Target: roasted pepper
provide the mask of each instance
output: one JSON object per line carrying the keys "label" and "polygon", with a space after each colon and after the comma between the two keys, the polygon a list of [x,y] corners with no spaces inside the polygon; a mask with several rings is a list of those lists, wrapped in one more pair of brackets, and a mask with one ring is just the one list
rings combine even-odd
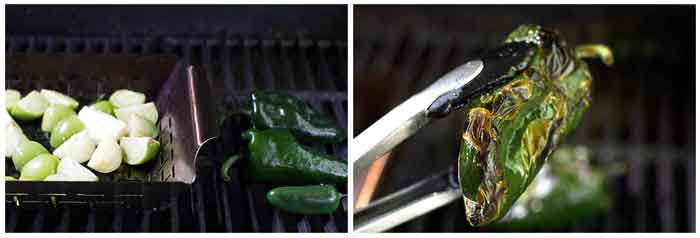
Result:
{"label": "roasted pepper", "polygon": [[269,129],[262,131],[252,129],[245,132],[242,135],[243,140],[249,141],[248,146],[250,154],[249,162],[250,170],[253,179],[259,182],[266,182],[284,184],[310,184],[333,183],[345,183],[347,180],[347,165],[324,154],[304,148],[287,129]]}
{"label": "roasted pepper", "polygon": [[467,115],[458,160],[459,177],[468,222],[473,226],[485,226],[497,220],[507,213],[513,204],[526,189],[557,145],[562,137],[568,134],[574,129],[590,102],[591,78],[587,65],[581,58],[600,57],[605,64],[612,64],[612,54],[607,47],[600,45],[587,45],[571,48],[559,36],[557,32],[534,25],[522,25],[509,34],[504,43],[523,42],[530,46],[533,54],[524,59],[525,67],[519,70],[510,71],[508,77],[512,77],[512,81],[500,87],[495,88],[481,95],[467,105]]}
{"label": "roasted pepper", "polygon": [[499,230],[522,231],[539,231],[564,227],[575,223],[589,217],[604,213],[610,207],[611,199],[605,188],[605,172],[600,168],[592,167],[589,160],[589,151],[584,147],[563,147],[558,149],[552,154],[549,162],[544,165],[530,185],[500,222],[489,226],[490,229]]}
{"label": "roasted pepper", "polygon": [[325,114],[316,111],[302,101],[294,97],[278,92],[256,92],[251,95],[252,109],[252,118],[254,123],[254,127],[259,130],[271,128],[279,128],[288,129],[298,137],[305,141],[336,143],[344,141],[346,137],[346,133],[344,129],[338,127],[335,121]]}
{"label": "roasted pepper", "polygon": [[279,209],[292,213],[309,215],[328,214],[334,212],[339,206],[343,194],[338,193],[335,187],[328,185],[315,185],[313,186],[279,187],[273,189],[268,192],[266,197],[268,202]]}

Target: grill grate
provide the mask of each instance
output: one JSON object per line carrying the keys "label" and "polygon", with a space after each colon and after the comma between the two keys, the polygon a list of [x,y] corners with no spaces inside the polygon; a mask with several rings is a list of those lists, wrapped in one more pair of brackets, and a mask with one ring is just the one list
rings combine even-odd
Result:
{"label": "grill grate", "polygon": [[[14,36],[6,39],[6,54],[140,54],[174,54],[191,64],[200,65],[205,70],[206,79],[212,87],[220,109],[238,109],[244,104],[248,94],[254,90],[271,89],[286,91],[305,100],[315,108],[335,117],[339,124],[346,128],[347,122],[347,68],[347,44],[343,41],[296,39],[275,39],[265,40],[222,37],[218,39],[177,37],[124,37],[118,38],[100,37]],[[6,203],[6,232],[251,232],[347,232],[347,202],[343,201],[342,206],[334,214],[321,216],[297,216],[274,209],[264,202],[264,195],[271,188],[263,185],[246,183],[236,178],[230,183],[224,183],[220,178],[216,162],[200,170],[197,182],[183,196],[171,198],[171,205],[157,210],[137,210],[124,207],[104,208],[64,207],[33,210],[19,208]],[[343,145],[325,148],[327,152],[347,160],[347,147]],[[203,160],[219,161],[223,158],[199,158]],[[347,186],[339,186],[341,192],[347,191]],[[225,124],[222,128],[222,134],[228,133]]]}
{"label": "grill grate", "polygon": [[[589,64],[595,80],[592,105],[574,134],[564,143],[585,145],[592,150],[593,162],[603,167],[620,162],[628,171],[623,174],[610,176],[607,186],[613,199],[613,206],[605,216],[598,217],[555,231],[618,232],[680,232],[695,231],[695,129],[693,62],[668,60],[683,55],[692,58],[692,53],[684,53],[684,42],[666,42],[667,37],[645,34],[649,39],[641,41],[626,37],[627,32],[637,28],[635,21],[627,21],[617,27],[596,21],[588,21],[584,18],[567,21],[542,20],[556,25],[573,43],[605,41],[615,51],[616,65],[611,70],[598,63]],[[442,10],[447,14],[452,10],[435,8],[424,11],[409,7],[392,13],[400,14],[408,19],[416,18],[418,23],[411,24],[411,19],[392,23],[398,27],[387,27],[388,22],[377,28],[381,7],[356,10],[359,22],[355,24],[355,132],[355,136],[394,105],[426,86],[441,74],[479,54],[480,50],[502,40],[494,29],[511,29],[513,22],[523,22],[523,15],[539,11],[545,12],[554,10],[533,8],[517,13],[512,18],[499,13],[498,20],[477,8],[465,8],[453,16],[467,16],[478,19],[482,22],[495,22],[490,25],[467,27],[453,32],[441,21],[420,21],[424,12],[436,13]],[[452,115],[431,125],[429,130],[423,130],[395,150],[386,166],[373,197],[382,197],[452,165],[459,148],[457,143],[463,120],[463,115]],[[462,200],[456,202],[393,228],[390,232],[450,232],[481,231],[466,225]],[[392,92],[384,92],[386,105],[374,106],[372,88],[397,88]],[[674,29],[664,36],[682,33],[685,29]],[[660,41],[663,50],[647,43]],[[509,12],[507,8],[495,7],[491,11]],[[594,14],[583,9],[579,15]],[[646,11],[639,11],[639,15],[650,14]],[[664,79],[663,85],[654,82]]]}

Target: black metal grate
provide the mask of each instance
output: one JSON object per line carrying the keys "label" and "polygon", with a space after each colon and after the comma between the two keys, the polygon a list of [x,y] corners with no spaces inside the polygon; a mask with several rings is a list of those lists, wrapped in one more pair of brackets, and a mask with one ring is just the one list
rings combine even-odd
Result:
{"label": "black metal grate", "polygon": [[[662,13],[653,8],[553,7],[527,7],[479,6],[458,8],[448,7],[421,7],[387,8],[366,6],[355,11],[355,33],[354,126],[356,135],[394,105],[431,82],[443,73],[477,55],[483,50],[501,42],[504,33],[521,23],[535,22],[558,28],[570,43],[602,42],[609,45],[615,53],[616,66],[607,69],[598,62],[589,63],[594,79],[593,103],[575,133],[566,140],[566,144],[583,144],[592,150],[593,161],[602,167],[621,162],[627,169],[627,173],[609,176],[607,188],[615,202],[607,214],[555,231],[616,232],[682,232],[695,231],[695,149],[694,70],[693,53],[687,51],[695,42],[686,27],[690,8],[676,7]],[[452,115],[435,123],[398,147],[391,155],[373,198],[389,194],[433,173],[451,166],[458,151],[458,140],[464,115]],[[391,232],[451,232],[480,231],[466,225],[462,201],[456,202],[394,228]],[[377,106],[368,95],[376,93],[372,88],[396,88],[386,94],[386,105]],[[393,14],[402,16],[393,23],[382,20]],[[457,26],[448,22],[476,23]],[[652,22],[644,19],[664,19]]]}
{"label": "black metal grate", "polygon": [[[347,44],[343,41],[300,39],[248,39],[226,36],[215,39],[208,38],[152,37],[123,37],[119,38],[101,37],[19,36],[11,36],[6,39],[6,54],[175,54],[187,62],[199,66],[205,70],[206,79],[212,86],[220,108],[239,109],[251,91],[265,89],[285,90],[304,99],[315,108],[333,116],[345,128],[347,124],[347,60]],[[236,178],[230,183],[224,183],[220,178],[217,162],[223,158],[199,158],[214,161],[198,172],[197,182],[183,196],[171,198],[172,205],[158,210],[139,210],[123,207],[115,207],[110,209],[71,207],[46,208],[37,210],[22,209],[6,203],[6,231],[14,232],[243,232],[347,232],[347,202],[343,201],[341,208],[333,214],[322,216],[299,216],[286,213],[272,208],[264,202],[264,195],[270,188],[263,185],[249,184]],[[326,147],[325,150],[347,160],[347,145]],[[342,192],[348,191],[346,186],[339,186]],[[224,125],[221,134],[228,133]]]}

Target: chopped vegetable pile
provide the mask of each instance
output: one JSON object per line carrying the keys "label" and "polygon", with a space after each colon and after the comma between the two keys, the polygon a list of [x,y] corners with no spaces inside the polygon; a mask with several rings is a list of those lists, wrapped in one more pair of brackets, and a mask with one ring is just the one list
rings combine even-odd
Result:
{"label": "chopped vegetable pile", "polygon": [[[140,165],[148,162],[156,157],[160,149],[160,144],[157,139],[159,132],[156,125],[158,121],[158,112],[154,103],[146,101],[145,94],[124,89],[115,91],[107,100],[99,100],[93,104],[84,106],[76,113],[80,105],[74,98],[56,91],[45,89],[30,92],[23,97],[17,90],[7,89],[6,94],[6,110],[2,112],[2,125],[6,130],[5,157],[11,158],[15,169],[20,172],[19,181],[78,181],[91,182],[98,181],[98,177],[93,171],[104,174],[116,171],[124,162],[129,165]],[[48,133],[50,149],[37,142],[38,138],[29,138],[24,134],[21,124],[40,120],[41,131]],[[6,181],[13,181],[18,179],[6,175]]]}

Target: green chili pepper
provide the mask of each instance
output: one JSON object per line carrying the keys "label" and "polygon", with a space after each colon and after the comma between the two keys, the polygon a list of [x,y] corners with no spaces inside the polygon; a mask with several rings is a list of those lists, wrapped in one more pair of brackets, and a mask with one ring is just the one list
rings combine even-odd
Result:
{"label": "green chili pepper", "polygon": [[610,207],[611,199],[605,188],[605,175],[601,169],[591,167],[588,150],[584,147],[563,147],[558,149],[551,155],[550,162],[544,165],[532,183],[516,202],[508,214],[499,222],[488,227],[492,230],[533,231],[558,228],[575,223],[583,219],[603,213]]}
{"label": "green chili pepper", "polygon": [[342,142],[346,137],[346,132],[341,128],[339,128],[331,118],[324,114],[316,111],[300,100],[296,98],[282,93],[274,92],[256,92],[251,95],[252,99],[252,118],[256,129],[279,128],[289,129],[293,133],[302,140],[307,141],[335,143]]}
{"label": "green chili pepper", "polygon": [[596,56],[602,58],[604,63],[612,63],[612,54],[607,47],[599,45],[578,46],[576,50],[569,48],[556,32],[533,25],[522,25],[507,36],[505,43],[524,42],[532,47],[533,55],[524,59],[527,66],[522,70],[511,72],[512,81],[501,87],[496,88],[480,96],[467,106],[468,110],[459,156],[459,175],[468,222],[473,226],[484,226],[501,218],[526,189],[562,138],[573,130],[590,103],[591,77],[586,64],[581,58]]}
{"label": "green chili pepper", "polygon": [[285,129],[269,129],[264,131],[252,130],[248,130],[242,134],[243,140],[249,141],[248,148],[250,152],[250,159],[249,163],[251,175],[256,181],[286,184],[343,183],[347,182],[347,165],[328,156],[305,148],[301,145],[289,131]]}
{"label": "green chili pepper", "polygon": [[335,187],[328,185],[315,185],[313,186],[279,187],[273,189],[268,192],[266,197],[268,202],[279,209],[292,213],[309,215],[326,214],[332,213],[338,208],[343,194],[338,193]]}

